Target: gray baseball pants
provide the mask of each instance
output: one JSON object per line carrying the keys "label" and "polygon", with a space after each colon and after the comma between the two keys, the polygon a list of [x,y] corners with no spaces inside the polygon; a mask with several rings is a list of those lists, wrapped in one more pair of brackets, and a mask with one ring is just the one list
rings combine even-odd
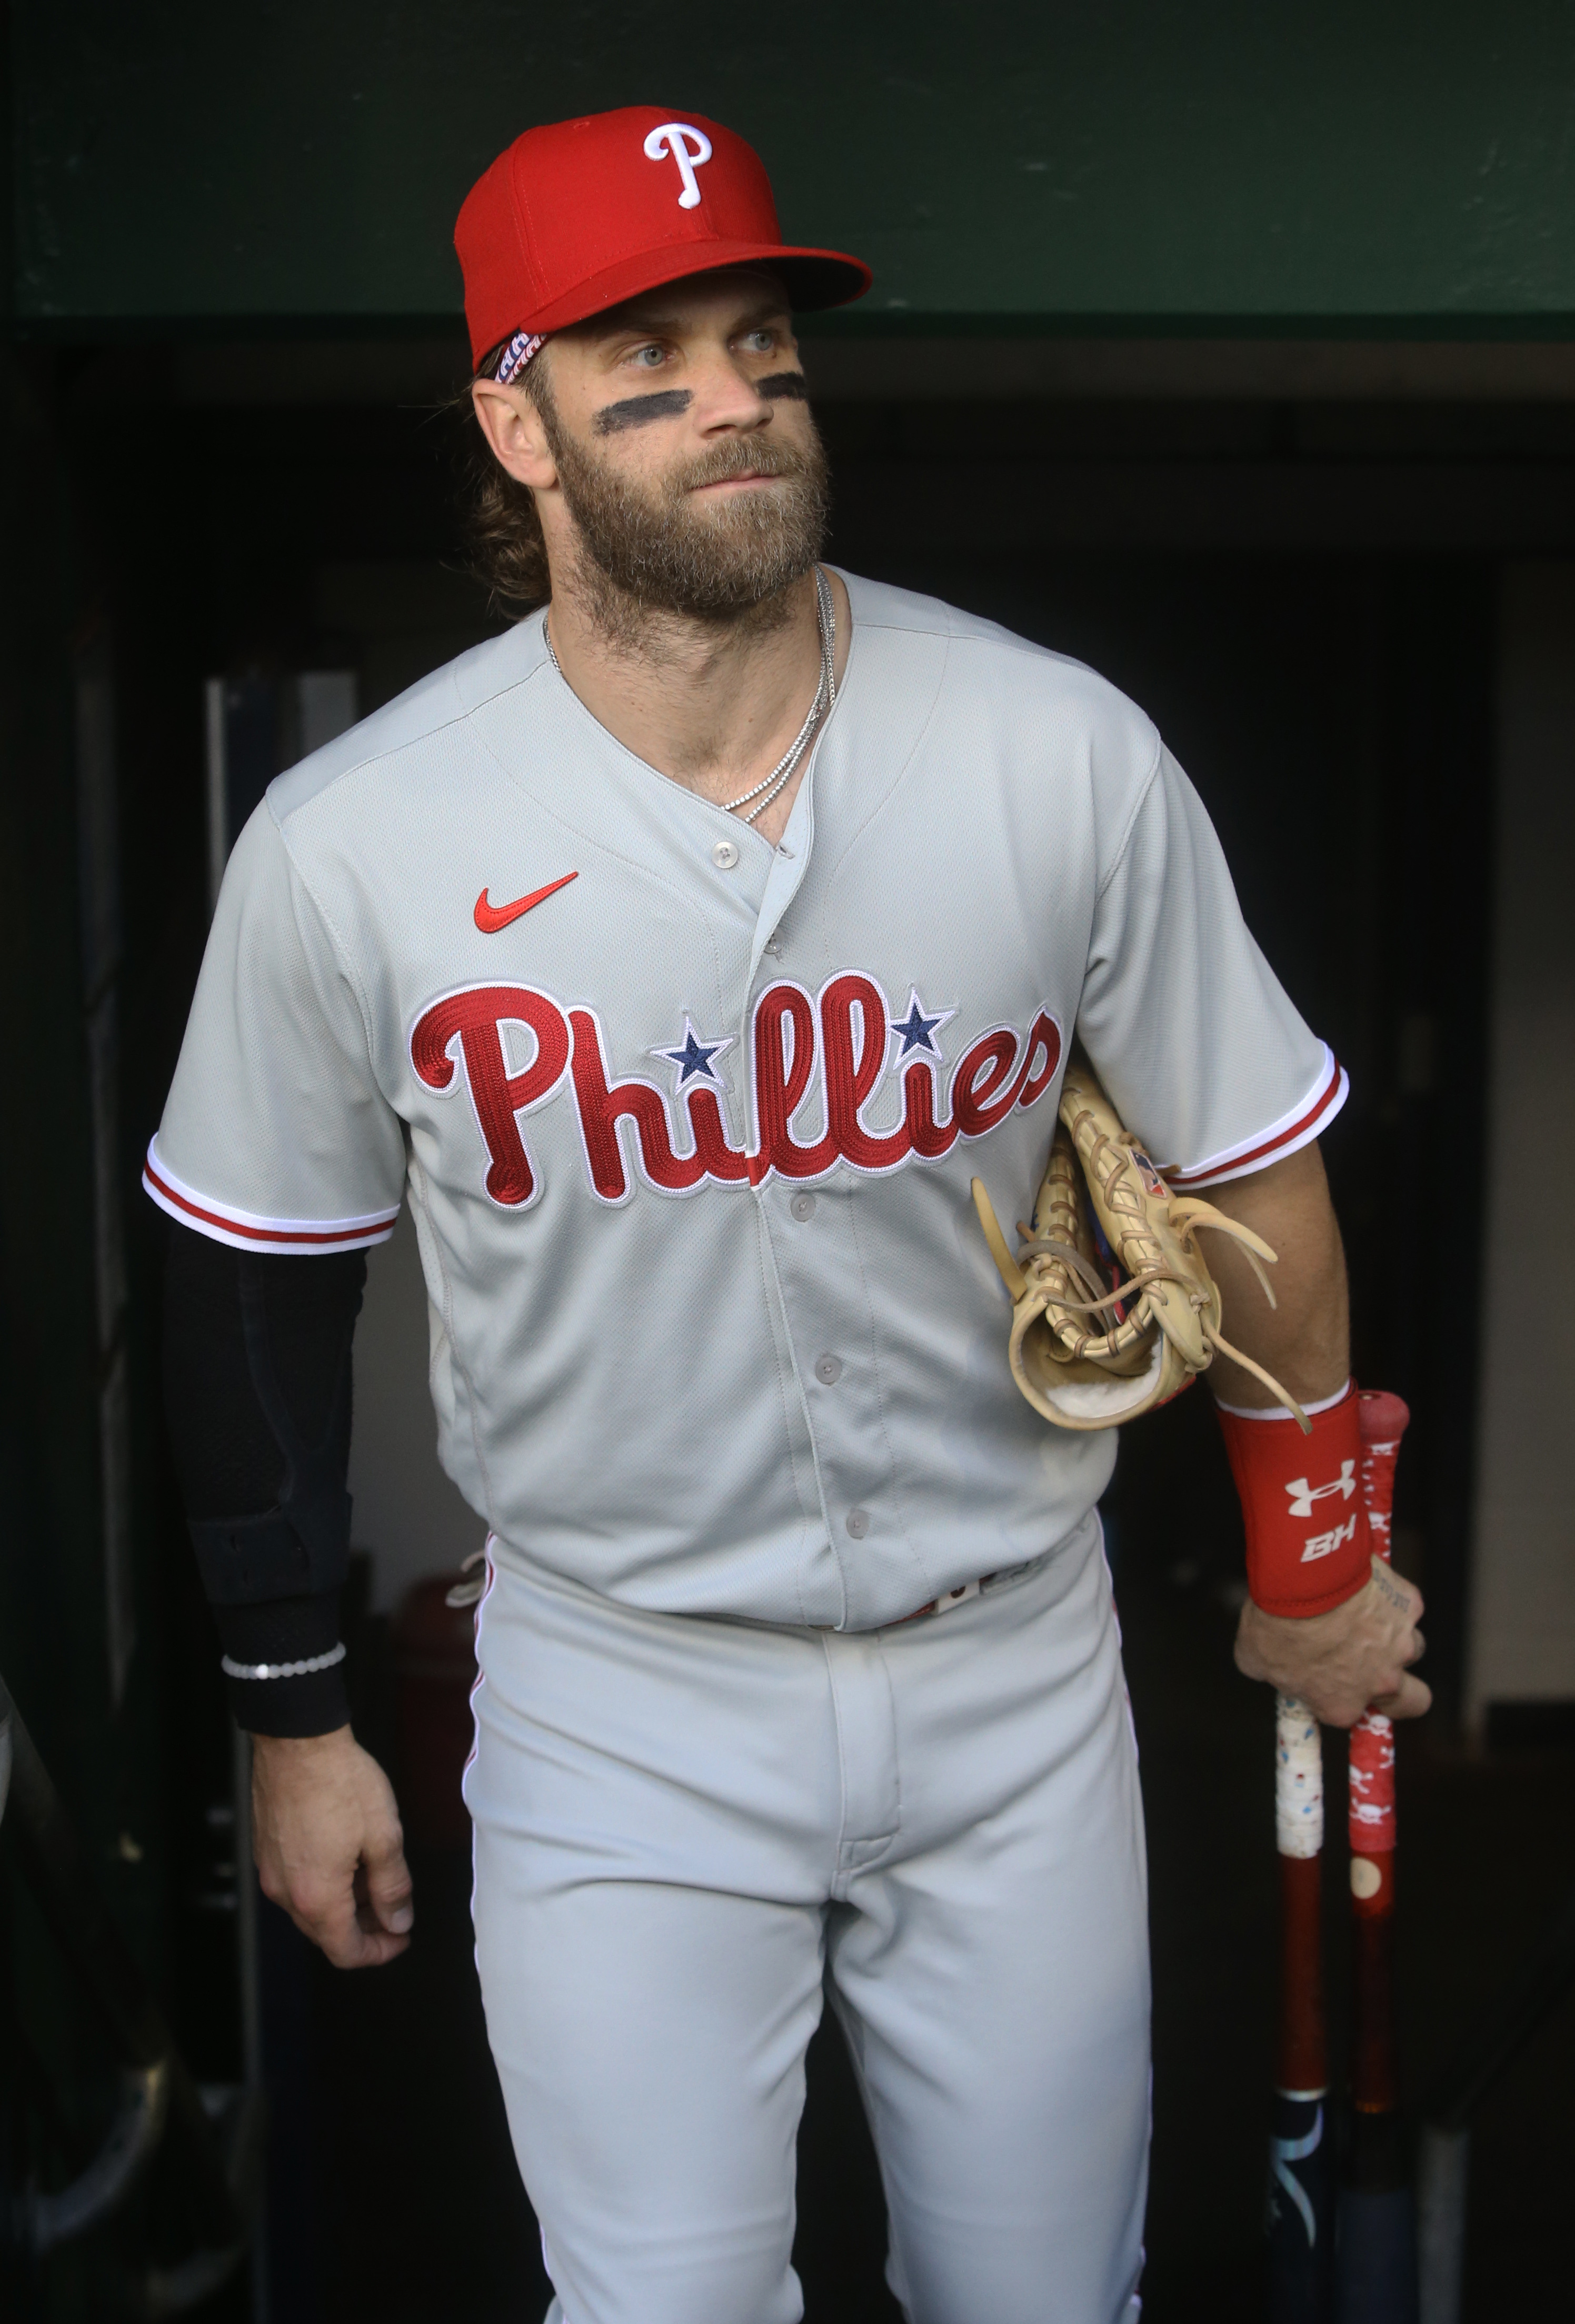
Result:
{"label": "gray baseball pants", "polygon": [[548,2324],[796,2324],[802,2301],[790,2262],[805,2053],[827,1983],[848,2037],[880,2159],[890,2218],[889,2282],[912,2324],[1113,2324],[1136,2317],[1148,2130],[1148,1985],[1143,1832],[1135,1756],[1098,1519],[1053,1551],[950,1610],[874,1633],[843,1634],[640,1612],[544,1572],[500,1543],[480,1619],[476,1749],[466,1786],[476,1830],[475,1929],[488,2028],[523,2177],[538,2216],[556,2296]]}

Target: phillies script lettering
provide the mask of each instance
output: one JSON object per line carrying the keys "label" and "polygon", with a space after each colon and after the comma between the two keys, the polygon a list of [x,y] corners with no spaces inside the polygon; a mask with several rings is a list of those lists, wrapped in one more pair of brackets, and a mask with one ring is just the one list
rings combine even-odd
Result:
{"label": "phillies script lettering", "polygon": [[[722,1102],[727,1085],[711,1063],[732,1041],[699,1046],[686,1019],[686,1049],[657,1052],[680,1067],[680,1090],[672,1096],[648,1078],[613,1079],[603,1030],[596,1014],[526,986],[485,983],[449,993],[425,1008],[411,1033],[411,1060],[419,1081],[437,1093],[468,1089],[489,1159],[485,1193],[500,1207],[522,1207],[534,1200],[540,1185],[521,1124],[567,1083],[572,1091],[590,1186],[603,1202],[623,1203],[631,1191],[621,1124],[630,1122],[640,1175],[656,1189],[686,1194],[706,1182],[761,1185],[773,1176],[795,1182],[823,1177],[840,1164],[873,1175],[945,1155],[959,1139],[977,1139],[1003,1122],[1014,1106],[1033,1106],[1057,1077],[1063,1037],[1052,1014],[1042,1008],[1024,1034],[1009,1025],[986,1030],[948,1070],[932,1037],[944,1013],[894,1024],[884,991],[871,976],[846,972],[831,978],[817,996],[791,982],[772,983],[755,1003],[748,1048],[748,1127],[745,1143],[736,1143]],[[903,1113],[894,1128],[872,1130],[864,1118],[889,1071],[894,1033],[919,1053],[898,1064]],[[528,1064],[510,1065],[524,1046],[519,1028],[535,1043]],[[692,1056],[705,1062],[691,1075],[682,1063]]]}

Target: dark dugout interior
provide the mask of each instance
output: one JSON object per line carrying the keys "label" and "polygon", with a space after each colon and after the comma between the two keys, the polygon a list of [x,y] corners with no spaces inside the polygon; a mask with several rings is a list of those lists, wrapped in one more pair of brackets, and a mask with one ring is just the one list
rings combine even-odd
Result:
{"label": "dark dugout interior", "polygon": [[[1403,2034],[1408,2091],[1424,2096],[1468,2022],[1554,1906],[1575,1833],[1566,1762],[1548,1748],[1469,1755],[1460,1740],[1481,1200],[1497,604],[1506,566],[1575,555],[1575,410],[1502,372],[1491,395],[1452,393],[1413,362],[1404,393],[1379,375],[1300,401],[1226,351],[1203,385],[1183,355],[1130,348],[1045,388],[995,341],[936,349],[808,344],[837,488],[830,557],[857,572],[940,595],[1097,667],[1153,715],[1217,819],[1253,929],[1305,1014],[1351,1071],[1352,1100],[1325,1147],[1352,1267],[1358,1376],[1399,1388],[1417,1414],[1401,1473],[1397,1562],[1424,1585],[1435,1719],[1401,1746]],[[9,584],[27,678],[7,715],[57,761],[69,659],[106,646],[112,660],[119,778],[121,1176],[131,1185],[169,1081],[207,927],[203,685],[211,677],[355,668],[363,714],[499,624],[461,560],[454,512],[458,342],[308,342],[24,350],[16,359],[18,538],[34,545]],[[1145,2317],[1256,2318],[1274,1978],[1270,1698],[1231,1670],[1240,1521],[1204,1395],[1197,1393],[1128,1434],[1107,1515],[1144,1775],[1155,1949],[1155,2125]],[[464,1847],[417,1851],[420,1938],[407,1960],[370,1977],[334,1977],[267,1907],[263,1933],[271,2097],[267,2313],[293,2324],[527,2319],[547,2298],[533,2229],[508,2151],[473,1984]],[[136,1526],[152,1574],[121,1782],[92,1837],[127,1917],[169,1960],[166,1999],[199,2079],[237,2072],[228,1740],[208,1630],[161,1438],[156,1360],[162,1217],[128,1195],[128,1354]],[[1555,2312],[1561,2119],[1575,2046],[1569,2012],[1510,2074],[1478,2123],[1467,2315]],[[821,2033],[801,2144],[800,2257],[811,2324],[897,2314],[882,2284],[879,2183],[838,2037]],[[6,1336],[5,1427],[14,1513],[47,1531],[54,1379],[88,1392],[73,1322],[80,1255],[24,1236],[11,1255],[25,1313],[57,1315],[53,1345]],[[75,972],[26,864],[69,864],[71,798],[41,784],[9,874],[12,962],[37,1028]],[[64,1672],[75,1583],[45,1557],[20,1582],[41,1741],[68,1772],[83,1748]],[[62,2015],[5,2036],[42,2062],[18,2080],[7,2138],[51,2167],[92,2128],[49,2116],[50,2060],[87,2056]],[[17,2315],[97,2314],[103,2253],[16,2288]],[[386,1638],[373,1618],[359,1625],[357,1723],[391,1748]],[[1337,2042],[1346,1927],[1340,1818],[1332,1814],[1328,1906]],[[32,1127],[58,1154],[87,1151],[84,1121]],[[18,1890],[8,1940],[31,1959],[44,1948]],[[245,2319],[256,2285],[241,2276],[204,2313]],[[160,2234],[156,2182],[134,2231]]]}

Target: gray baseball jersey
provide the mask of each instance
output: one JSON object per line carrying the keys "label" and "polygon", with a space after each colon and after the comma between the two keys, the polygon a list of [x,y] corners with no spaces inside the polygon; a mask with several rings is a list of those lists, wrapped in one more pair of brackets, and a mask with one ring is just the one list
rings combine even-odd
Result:
{"label": "gray baseball jersey", "polygon": [[493,1532],[536,1565],[634,1608],[865,1630],[1071,1536],[1109,1479],[1111,1437],[1048,1429],[1011,1383],[1005,1297],[968,1197],[977,1173],[1006,1222],[1025,1215],[1050,1140],[1062,1058],[1076,1031],[1125,1117],[1188,1189],[1260,1167],[1319,1134],[1345,1096],[1344,1075],[1289,1002],[1245,926],[1208,816],[1146,717],[1088,669],[932,601],[848,576],[853,628],[847,675],[778,845],[651,768],[599,727],[550,663],[539,615],[455,661],[276,781],[240,838],[226,878],[173,1088],[146,1167],[148,1191],[184,1222],[243,1247],[299,1253],[375,1243],[410,1199],[430,1292],[432,1380],[443,1464]]}

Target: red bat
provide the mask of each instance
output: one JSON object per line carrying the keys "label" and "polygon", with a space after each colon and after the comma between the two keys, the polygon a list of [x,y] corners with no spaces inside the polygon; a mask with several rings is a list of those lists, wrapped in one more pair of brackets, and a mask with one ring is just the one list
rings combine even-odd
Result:
{"label": "red bat", "polygon": [[[1414,2324],[1417,2308],[1415,2224],[1399,2107],[1393,1986],[1395,1825],[1394,1730],[1389,1718],[1369,1711],[1350,1732],[1348,1823],[1353,1925],[1351,2126],[1339,2204],[1336,2315],[1339,2324]],[[1394,1471],[1409,1411],[1398,1396],[1364,1391],[1359,1401],[1363,1441],[1362,1489],[1375,1547],[1386,1563],[1390,1557]]]}
{"label": "red bat", "polygon": [[1320,1920],[1320,1853],[1324,1833],[1320,1736],[1316,1720],[1302,1702],[1280,1693],[1276,1699],[1276,1829],[1281,1885],[1281,1958],[1280,2009],[1268,2183],[1268,2312],[1270,2324],[1324,2324],[1330,2276],[1330,2172]]}

